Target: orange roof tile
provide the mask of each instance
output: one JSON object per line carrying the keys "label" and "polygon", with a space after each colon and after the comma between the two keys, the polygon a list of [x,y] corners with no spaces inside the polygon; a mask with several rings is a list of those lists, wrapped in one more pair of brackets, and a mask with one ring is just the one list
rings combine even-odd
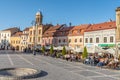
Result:
{"label": "orange roof tile", "polygon": [[94,24],[88,27],[85,32],[94,31],[99,30],[103,30],[116,28],[116,24],[115,21],[112,21],[108,22],[101,23],[97,24]]}
{"label": "orange roof tile", "polygon": [[83,25],[75,26],[69,31],[69,36],[74,36],[83,35],[85,30],[91,25],[89,24],[81,24]]}
{"label": "orange roof tile", "polygon": [[54,36],[57,30],[61,28],[63,26],[59,25],[55,25],[57,26],[53,26],[48,29],[44,32],[43,37],[49,36],[50,37]]}
{"label": "orange roof tile", "polygon": [[74,27],[63,27],[63,28],[57,31],[55,35],[55,36],[59,37],[57,36],[66,36],[70,33],[68,32]]}

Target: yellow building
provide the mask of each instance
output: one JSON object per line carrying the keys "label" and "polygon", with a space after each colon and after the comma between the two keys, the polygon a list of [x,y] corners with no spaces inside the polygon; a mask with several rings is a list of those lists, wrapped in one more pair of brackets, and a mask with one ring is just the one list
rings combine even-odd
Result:
{"label": "yellow building", "polygon": [[39,10],[36,14],[35,18],[36,18],[35,22],[33,26],[29,28],[29,33],[28,37],[29,35],[28,39],[29,37],[28,42],[28,46],[29,48],[33,48],[34,46],[41,45],[42,41],[42,31],[43,33],[42,29],[43,31],[42,18],[42,14]]}
{"label": "yellow building", "polygon": [[21,38],[21,51],[24,51],[27,47],[28,49],[28,40],[29,28],[25,28],[22,33]]}
{"label": "yellow building", "polygon": [[81,49],[81,51],[84,47],[84,31],[91,25],[87,24],[83,24],[85,25],[74,26],[69,32],[68,37],[69,42],[68,46],[69,46],[76,50],[79,49]]}
{"label": "yellow building", "polygon": [[22,32],[17,32],[13,35],[12,35],[10,39],[11,43],[11,48],[16,50],[21,51],[21,47],[20,49],[21,45],[21,36]]}

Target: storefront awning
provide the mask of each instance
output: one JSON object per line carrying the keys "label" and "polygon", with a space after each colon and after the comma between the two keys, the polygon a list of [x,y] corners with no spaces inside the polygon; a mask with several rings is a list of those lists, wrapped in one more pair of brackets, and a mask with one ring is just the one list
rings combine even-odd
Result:
{"label": "storefront awning", "polygon": [[115,44],[98,44],[98,46],[103,47],[115,47]]}

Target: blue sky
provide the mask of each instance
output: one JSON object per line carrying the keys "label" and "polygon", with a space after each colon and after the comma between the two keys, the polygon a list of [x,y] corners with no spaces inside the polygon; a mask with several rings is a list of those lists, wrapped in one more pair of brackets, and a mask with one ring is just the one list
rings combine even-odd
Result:
{"label": "blue sky", "polygon": [[120,6],[120,0],[0,0],[0,30],[2,30],[11,27],[17,26],[21,28],[22,30],[26,27],[32,26],[31,25],[32,20],[35,20],[35,16],[36,12],[40,9],[42,12],[44,18],[43,19],[43,24],[50,23],[55,24],[53,25],[60,24],[66,24],[68,25],[70,21],[73,24],[71,25],[89,24],[89,23],[93,24],[94,23],[99,23],[109,21],[109,19],[115,20],[115,9]]}

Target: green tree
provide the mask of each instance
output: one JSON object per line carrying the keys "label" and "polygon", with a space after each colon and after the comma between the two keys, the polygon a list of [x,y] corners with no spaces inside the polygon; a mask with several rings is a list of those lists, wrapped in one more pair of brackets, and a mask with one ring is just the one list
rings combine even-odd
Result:
{"label": "green tree", "polygon": [[82,58],[84,58],[82,59],[87,58],[88,54],[86,46],[85,45],[84,50],[82,54]]}
{"label": "green tree", "polygon": [[65,55],[66,53],[66,49],[64,45],[62,52],[62,55]]}
{"label": "green tree", "polygon": [[53,45],[51,45],[50,52],[51,55],[54,51],[53,49]]}
{"label": "green tree", "polygon": [[43,45],[42,47],[42,51],[44,54],[45,51],[45,47]]}

